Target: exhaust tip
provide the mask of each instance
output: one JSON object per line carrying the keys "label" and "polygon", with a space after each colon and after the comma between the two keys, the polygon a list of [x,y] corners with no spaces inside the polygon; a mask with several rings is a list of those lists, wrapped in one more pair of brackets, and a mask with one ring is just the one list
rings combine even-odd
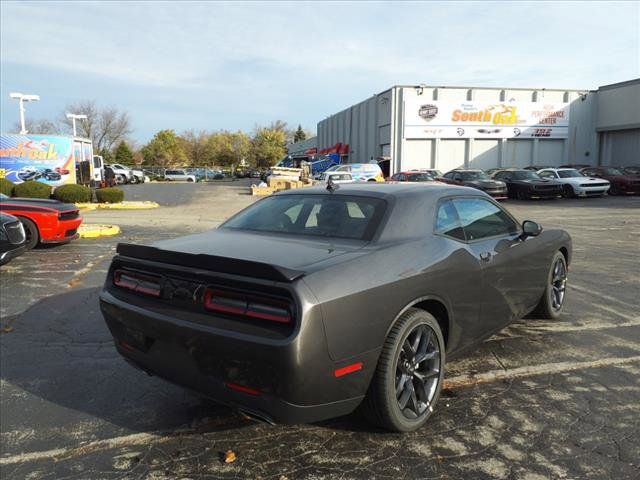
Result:
{"label": "exhaust tip", "polygon": [[275,421],[267,415],[260,412],[248,410],[243,408],[237,410],[242,416],[250,420],[257,421],[262,423],[266,423],[270,425],[276,425]]}

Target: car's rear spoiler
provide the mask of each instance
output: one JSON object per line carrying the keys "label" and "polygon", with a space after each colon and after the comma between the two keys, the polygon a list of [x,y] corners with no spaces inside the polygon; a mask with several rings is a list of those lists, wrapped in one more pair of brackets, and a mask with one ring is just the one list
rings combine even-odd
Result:
{"label": "car's rear spoiler", "polygon": [[153,261],[174,265],[184,266],[224,273],[241,275],[269,280],[291,282],[304,275],[303,271],[247,260],[203,254],[193,254],[159,249],[155,247],[132,244],[119,243],[116,250],[118,254],[127,257]]}

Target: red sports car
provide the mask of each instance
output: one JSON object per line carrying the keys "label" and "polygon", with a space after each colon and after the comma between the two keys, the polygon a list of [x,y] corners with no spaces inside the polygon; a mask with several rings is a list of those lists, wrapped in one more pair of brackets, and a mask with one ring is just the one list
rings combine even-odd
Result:
{"label": "red sports car", "polygon": [[0,193],[0,212],[10,214],[18,218],[24,226],[26,237],[26,245],[28,250],[40,243],[65,243],[79,237],[77,231],[82,221],[78,208],[72,204],[67,204],[56,200],[25,198],[11,198]]}

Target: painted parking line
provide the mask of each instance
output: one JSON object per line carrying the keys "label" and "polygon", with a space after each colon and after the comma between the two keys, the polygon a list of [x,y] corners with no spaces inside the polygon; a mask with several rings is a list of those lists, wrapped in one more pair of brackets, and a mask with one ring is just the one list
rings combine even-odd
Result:
{"label": "painted parking line", "polygon": [[[166,432],[140,433],[87,442],[77,447],[61,448],[0,457],[0,466],[26,463],[45,460],[59,461],[100,451],[116,448],[164,443],[181,436],[187,436],[199,433],[191,429],[177,429]],[[474,375],[460,375],[445,380],[443,388],[453,389],[508,379],[513,379],[540,375],[555,374],[572,371],[603,367],[618,366],[636,362],[640,362],[640,355],[623,358],[611,358],[588,362],[563,362],[523,367],[507,370],[490,371]]]}
{"label": "painted parking line", "polygon": [[443,388],[454,389],[480,384],[491,383],[498,381],[514,379],[533,376],[555,374],[587,369],[621,365],[631,363],[640,362],[640,355],[637,356],[608,358],[585,362],[563,362],[549,363],[533,366],[526,366],[503,370],[496,370],[475,374],[465,374],[445,379]]}

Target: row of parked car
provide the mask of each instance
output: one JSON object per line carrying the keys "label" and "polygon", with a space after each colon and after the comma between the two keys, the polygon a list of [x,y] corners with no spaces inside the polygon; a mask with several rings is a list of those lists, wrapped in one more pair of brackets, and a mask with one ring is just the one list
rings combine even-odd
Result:
{"label": "row of parked car", "polygon": [[468,186],[482,190],[497,199],[515,198],[520,199],[603,196],[607,194],[613,195],[640,194],[640,167],[609,167],[575,166],[568,165],[560,167],[497,168],[486,171],[475,169],[456,169],[443,174],[439,171],[433,169],[415,170],[396,173],[386,180],[391,181],[439,181],[450,184]]}
{"label": "row of parked car", "polygon": [[0,265],[4,265],[10,260],[33,248],[38,244],[47,244],[66,243],[79,237],[78,230],[83,220],[76,205],[64,203],[56,200],[29,198],[12,198],[0,193]]}

